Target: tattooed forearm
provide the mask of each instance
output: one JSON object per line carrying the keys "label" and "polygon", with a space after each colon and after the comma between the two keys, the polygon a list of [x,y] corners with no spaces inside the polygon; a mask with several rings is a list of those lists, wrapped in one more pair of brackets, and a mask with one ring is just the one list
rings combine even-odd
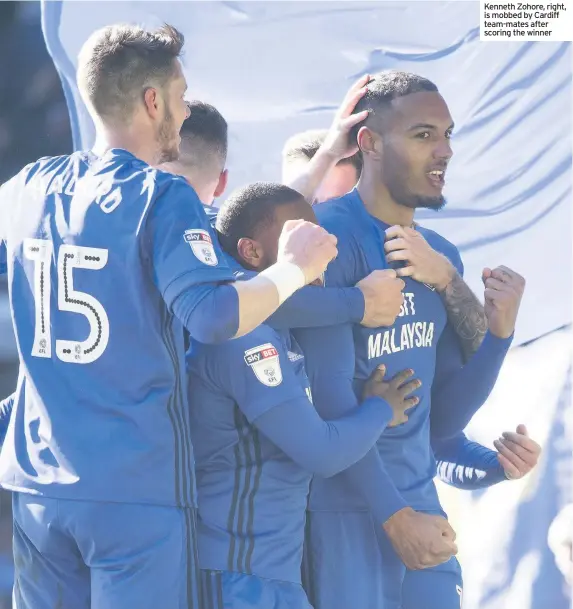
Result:
{"label": "tattooed forearm", "polygon": [[459,337],[464,355],[466,361],[475,353],[481,344],[486,333],[488,326],[483,306],[461,276],[456,273],[453,279],[441,294],[442,299],[446,308],[449,320]]}

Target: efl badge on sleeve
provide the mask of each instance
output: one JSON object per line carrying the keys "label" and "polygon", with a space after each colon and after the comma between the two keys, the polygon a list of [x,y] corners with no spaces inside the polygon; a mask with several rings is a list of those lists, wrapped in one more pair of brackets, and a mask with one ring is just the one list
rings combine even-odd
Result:
{"label": "efl badge on sleeve", "polygon": [[184,234],[184,240],[188,243],[197,259],[203,263],[210,266],[216,266],[218,261],[210,234],[205,229],[187,229]]}
{"label": "efl badge on sleeve", "polygon": [[268,343],[245,351],[244,359],[247,365],[251,367],[259,381],[265,385],[272,387],[282,384],[282,373],[280,365],[278,350],[270,343]]}

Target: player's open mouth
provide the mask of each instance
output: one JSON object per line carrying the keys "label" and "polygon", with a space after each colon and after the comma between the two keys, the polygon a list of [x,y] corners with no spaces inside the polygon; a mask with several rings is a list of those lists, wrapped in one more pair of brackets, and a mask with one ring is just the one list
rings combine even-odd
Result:
{"label": "player's open mouth", "polygon": [[444,187],[445,183],[445,170],[436,170],[431,171],[426,174],[431,184],[435,187],[440,189]]}

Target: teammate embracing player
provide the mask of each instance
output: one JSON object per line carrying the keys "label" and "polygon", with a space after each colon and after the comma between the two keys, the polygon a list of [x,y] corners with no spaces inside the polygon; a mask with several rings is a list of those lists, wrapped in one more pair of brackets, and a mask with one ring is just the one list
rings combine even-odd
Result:
{"label": "teammate embracing player", "polygon": [[185,381],[183,326],[196,339],[210,344],[249,333],[297,289],[319,277],[336,253],[335,239],[318,226],[301,221],[284,227],[278,250],[277,263],[251,280],[235,284],[196,193],[184,180],[153,167],[178,158],[181,126],[189,111],[185,99],[186,84],[179,59],[184,37],[170,25],[153,32],[134,26],[109,26],[94,33],[79,54],[78,84],[98,131],[95,149],[33,162],[0,189],[0,272],[7,272],[13,322],[20,358],[20,372],[0,462],[0,484],[13,492],[15,585],[14,602],[16,609],[66,607],[77,609],[199,609],[195,523],[196,494]]}
{"label": "teammate embracing player", "polygon": [[[431,436],[444,440],[460,432],[491,391],[511,341],[525,280],[506,267],[484,271],[486,312],[462,280],[463,266],[456,248],[437,234],[414,224],[415,208],[440,209],[445,203],[442,193],[444,178],[451,155],[450,137],[454,125],[446,104],[433,83],[412,73],[386,72],[372,78],[355,112],[369,112],[357,135],[363,166],[358,186],[347,195],[315,207],[319,223],[338,237],[339,256],[327,267],[326,286],[351,286],[374,269],[394,268],[405,280],[405,303],[394,326],[374,330],[357,326],[347,328],[347,341],[341,342],[338,330],[333,337],[327,329],[308,329],[295,334],[309,361],[310,376],[316,407],[324,418],[340,416],[349,403],[330,371],[351,376],[357,396],[372,370],[383,363],[390,374],[410,366],[423,383],[417,394],[421,402],[404,425],[384,431],[375,450],[347,471],[329,480],[314,479],[310,496],[304,584],[316,609],[368,609],[379,606],[389,609],[452,609],[460,607],[461,574],[452,543],[455,536],[440,505],[433,481],[437,467],[430,443]],[[407,567],[421,570],[416,582],[403,586]],[[355,362],[342,363],[354,349]]]}

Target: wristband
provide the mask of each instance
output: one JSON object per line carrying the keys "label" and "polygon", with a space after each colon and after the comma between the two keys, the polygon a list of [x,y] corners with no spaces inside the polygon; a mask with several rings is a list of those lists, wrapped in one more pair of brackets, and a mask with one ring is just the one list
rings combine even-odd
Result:
{"label": "wristband", "polygon": [[292,294],[306,285],[306,281],[304,273],[300,267],[293,263],[289,262],[278,262],[260,273],[260,276],[265,277],[271,281],[276,287],[279,298],[279,304],[281,304],[291,296]]}

